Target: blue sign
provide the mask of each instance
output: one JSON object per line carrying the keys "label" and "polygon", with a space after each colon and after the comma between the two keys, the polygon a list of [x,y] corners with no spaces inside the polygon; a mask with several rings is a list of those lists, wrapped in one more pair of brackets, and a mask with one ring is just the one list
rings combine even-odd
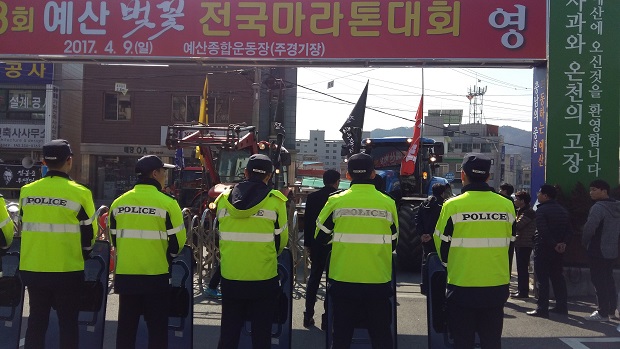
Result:
{"label": "blue sign", "polygon": [[43,85],[48,84],[52,84],[53,80],[53,63],[32,63],[10,62],[6,62],[4,63],[0,63],[0,84],[39,84]]}
{"label": "blue sign", "polygon": [[456,175],[452,172],[447,172],[449,173],[446,173],[444,177],[445,177],[445,178],[448,182],[452,182],[454,180],[455,176]]}

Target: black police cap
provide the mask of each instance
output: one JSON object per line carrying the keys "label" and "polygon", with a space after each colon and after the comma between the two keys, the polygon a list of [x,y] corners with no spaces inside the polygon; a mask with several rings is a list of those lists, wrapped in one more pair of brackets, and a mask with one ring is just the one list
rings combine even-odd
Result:
{"label": "black police cap", "polygon": [[175,168],[175,165],[164,163],[158,156],[154,155],[148,155],[140,158],[137,162],[135,168],[135,173],[139,176],[147,175],[153,171],[162,168],[171,169]]}
{"label": "black police cap", "polygon": [[374,169],[374,163],[372,158],[370,155],[363,153],[355,154],[348,159],[348,172],[351,174],[363,174],[372,172]]}
{"label": "black police cap", "polygon": [[247,168],[248,172],[252,173],[259,173],[264,174],[273,172],[273,167],[271,159],[267,156],[262,154],[253,154],[249,159],[247,164]]}
{"label": "black police cap", "polygon": [[464,157],[462,164],[462,170],[471,178],[484,178],[488,177],[490,173],[491,163],[491,159],[485,155],[481,153],[467,153]]}
{"label": "black police cap", "polygon": [[68,141],[63,139],[57,139],[51,141],[44,144],[42,150],[44,160],[53,161],[64,161],[69,157],[73,155],[70,145]]}

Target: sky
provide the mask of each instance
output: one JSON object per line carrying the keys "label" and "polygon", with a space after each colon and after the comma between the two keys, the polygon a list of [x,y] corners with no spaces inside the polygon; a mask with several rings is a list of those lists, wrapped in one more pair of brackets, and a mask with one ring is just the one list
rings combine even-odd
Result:
{"label": "sky", "polygon": [[[531,129],[532,89],[532,69],[496,68],[424,68],[422,75],[422,68],[298,68],[297,111],[297,122],[296,135],[297,139],[308,139],[310,130],[325,130],[325,137],[329,140],[341,139],[340,128],[349,115],[362,92],[368,80],[369,86],[364,125],[364,131],[370,131],[378,128],[389,129],[400,127],[413,127],[415,114],[419,104],[424,80],[424,116],[431,109],[463,109],[463,122],[467,123],[469,119],[470,102],[467,97],[468,89],[486,88],[482,107],[483,123],[514,127],[526,130]],[[333,88],[328,88],[329,81],[334,81]]]}

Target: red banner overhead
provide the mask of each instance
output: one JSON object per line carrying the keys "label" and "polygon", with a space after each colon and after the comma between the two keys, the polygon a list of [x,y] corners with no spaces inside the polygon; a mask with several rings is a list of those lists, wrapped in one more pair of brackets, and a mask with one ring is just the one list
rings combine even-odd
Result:
{"label": "red banner overhead", "polygon": [[159,59],[173,58],[255,60],[399,60],[479,60],[540,61],[546,59],[546,0],[481,0],[357,1],[353,0],[331,1],[280,1],[276,0],[252,1],[142,0],[0,1],[0,58],[36,58],[40,55],[73,58],[121,59],[129,57]]}

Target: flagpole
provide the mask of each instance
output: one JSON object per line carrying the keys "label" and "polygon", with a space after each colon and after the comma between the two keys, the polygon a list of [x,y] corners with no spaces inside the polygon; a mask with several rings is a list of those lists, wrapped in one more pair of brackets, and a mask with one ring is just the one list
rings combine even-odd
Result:
{"label": "flagpole", "polygon": [[[424,95],[424,69],[422,66],[421,70],[422,88],[422,98]],[[421,137],[425,136],[424,135],[424,120],[423,116],[422,117],[421,130]],[[423,115],[423,111],[422,109],[422,116]]]}

